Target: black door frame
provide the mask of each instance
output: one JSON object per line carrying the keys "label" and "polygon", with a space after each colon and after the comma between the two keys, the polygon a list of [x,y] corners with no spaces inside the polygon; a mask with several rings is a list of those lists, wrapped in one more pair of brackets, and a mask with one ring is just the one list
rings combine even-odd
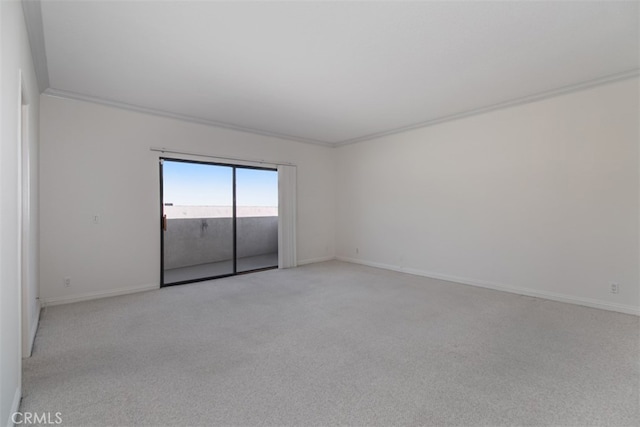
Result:
{"label": "black door frame", "polygon": [[[167,157],[159,157],[160,198],[160,264],[160,288],[164,287],[198,282],[215,279],[239,275],[278,268],[277,265],[239,272],[237,270],[237,217],[236,194],[236,169],[247,169],[273,171],[277,173],[277,169],[265,167],[250,166],[226,163],[201,161]],[[164,217],[164,186],[163,161],[167,161],[228,167],[232,168],[232,187],[233,192],[232,203],[233,248],[233,273],[169,283],[164,283],[164,252],[165,244],[164,240],[165,226],[166,221]]]}

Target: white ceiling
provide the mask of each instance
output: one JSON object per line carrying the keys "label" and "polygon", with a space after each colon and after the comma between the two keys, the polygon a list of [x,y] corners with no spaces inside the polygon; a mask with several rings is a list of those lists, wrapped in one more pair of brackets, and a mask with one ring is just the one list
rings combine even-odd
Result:
{"label": "white ceiling", "polygon": [[627,2],[345,2],[61,1],[49,0],[41,3],[49,92],[129,106],[230,127],[306,141],[334,144],[360,140],[512,102],[639,73],[638,1]]}

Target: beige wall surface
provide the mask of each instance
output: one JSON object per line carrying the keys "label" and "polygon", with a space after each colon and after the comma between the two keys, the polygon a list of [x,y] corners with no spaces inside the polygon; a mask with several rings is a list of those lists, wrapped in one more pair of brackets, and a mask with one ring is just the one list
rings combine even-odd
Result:
{"label": "beige wall surface", "polygon": [[[334,257],[334,150],[324,146],[305,144],[149,115],[80,101],[57,98],[44,95],[41,99],[41,213],[41,247],[42,299],[48,304],[158,287],[160,278],[159,187],[159,152],[151,151],[149,147],[161,147],[216,156],[297,164],[298,176],[298,259],[303,262]],[[64,277],[72,279],[69,287],[64,286]],[[95,214],[100,218],[97,224],[92,221]]]}
{"label": "beige wall surface", "polygon": [[[639,134],[638,79],[634,78],[544,100],[337,148],[337,254],[339,258],[478,285],[577,302],[629,312],[639,312]],[[610,293],[611,282],[620,284],[619,294]]]}
{"label": "beige wall surface", "polygon": [[[39,95],[21,3],[17,1],[0,1],[0,182],[1,186],[0,213],[0,425],[11,425],[11,412],[16,410],[20,400],[21,380],[21,356],[27,356],[36,330],[39,315],[38,288],[38,133]],[[22,161],[22,138],[28,148],[28,160]],[[26,350],[22,352],[21,325],[25,332]],[[21,235],[21,217],[25,218],[25,236]],[[20,111],[26,125],[22,133],[20,129]],[[26,248],[22,266],[20,262],[22,248]],[[21,109],[21,79],[23,97],[22,102],[27,105]],[[28,188],[29,192],[23,192],[21,187]],[[28,213],[25,217],[21,213],[21,209]],[[25,300],[24,309],[21,298]]]}

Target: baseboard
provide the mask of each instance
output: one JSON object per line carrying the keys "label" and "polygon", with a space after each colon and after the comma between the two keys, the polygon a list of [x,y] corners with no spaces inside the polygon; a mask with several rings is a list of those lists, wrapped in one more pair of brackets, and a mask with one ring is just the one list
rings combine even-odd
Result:
{"label": "baseboard", "polygon": [[485,288],[539,298],[577,305],[640,316],[640,308],[633,306],[602,301],[593,299],[574,296],[507,285],[486,281],[453,276],[421,270],[374,262],[358,259],[338,256],[336,259],[341,261],[358,264],[400,272],[425,277]]}
{"label": "baseboard", "polygon": [[21,387],[18,387],[15,392],[13,401],[11,407],[10,413],[8,414],[7,427],[14,427],[15,425],[12,418],[14,413],[18,412],[21,399]]}
{"label": "baseboard", "polygon": [[316,263],[329,261],[334,260],[337,258],[333,256],[328,256],[326,257],[315,258],[303,260],[298,261],[298,266],[299,266]]}
{"label": "baseboard", "polygon": [[38,329],[40,317],[41,305],[38,300],[38,305],[33,318],[31,320],[31,328],[29,332],[27,354],[22,357],[31,357],[33,349],[36,334]]}
{"label": "baseboard", "polygon": [[155,284],[151,285],[145,285],[125,288],[121,288],[105,291],[97,291],[84,293],[61,297],[47,298],[42,299],[42,306],[52,306],[77,302],[109,297],[117,296],[141,292],[160,289],[159,284]]}

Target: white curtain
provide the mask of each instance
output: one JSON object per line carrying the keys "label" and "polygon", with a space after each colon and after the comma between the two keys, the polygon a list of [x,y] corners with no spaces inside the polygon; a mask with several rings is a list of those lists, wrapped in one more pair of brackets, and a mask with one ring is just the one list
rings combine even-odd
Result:
{"label": "white curtain", "polygon": [[278,264],[279,268],[291,268],[297,266],[296,235],[297,222],[296,215],[296,195],[297,191],[296,180],[296,166],[279,165],[278,170],[279,210],[278,231],[278,251],[279,255]]}

